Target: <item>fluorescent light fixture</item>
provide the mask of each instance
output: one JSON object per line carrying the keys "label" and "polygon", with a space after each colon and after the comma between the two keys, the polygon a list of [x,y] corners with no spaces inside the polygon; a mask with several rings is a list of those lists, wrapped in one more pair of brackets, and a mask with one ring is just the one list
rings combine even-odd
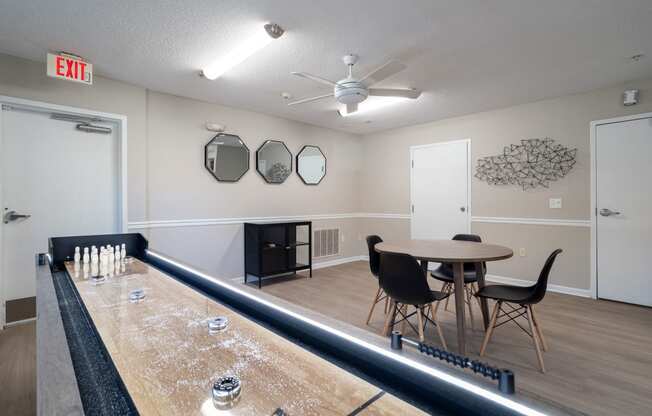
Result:
{"label": "fluorescent light fixture", "polygon": [[409,100],[408,98],[402,97],[368,97],[365,101],[361,102],[358,106],[358,111],[351,113],[347,113],[346,106],[343,106],[338,112],[342,117],[357,116],[355,115],[363,114],[402,102]]}
{"label": "fluorescent light fixture", "polygon": [[[445,372],[413,360],[403,355],[385,349],[348,334],[344,332],[271,302],[239,288],[235,285],[209,275],[154,251],[146,249],[146,253],[166,263],[186,271],[193,275],[218,286],[225,290],[236,293],[247,298],[253,302],[266,306],[325,331],[335,336],[346,340],[383,356],[388,359],[407,365],[425,374],[439,379],[483,398],[494,402],[525,416],[546,416],[545,414],[527,406],[496,393]],[[203,409],[208,406],[202,406]]]}
{"label": "fluorescent light fixture", "polygon": [[249,57],[282,35],[284,31],[280,26],[272,23],[268,23],[261,28],[258,27],[251,36],[245,39],[231,51],[203,69],[201,73],[204,77],[210,80],[215,80],[229,70],[241,63]]}

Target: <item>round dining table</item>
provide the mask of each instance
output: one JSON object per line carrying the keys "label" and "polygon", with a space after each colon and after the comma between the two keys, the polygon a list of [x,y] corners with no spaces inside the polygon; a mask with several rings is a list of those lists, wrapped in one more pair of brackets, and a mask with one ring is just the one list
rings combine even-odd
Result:
{"label": "round dining table", "polygon": [[[379,243],[375,246],[375,250],[380,253],[401,253],[408,254],[419,260],[424,273],[428,273],[428,262],[447,263],[453,265],[454,279],[454,291],[458,338],[458,350],[460,354],[465,355],[465,315],[464,276],[463,267],[464,263],[475,263],[476,276],[480,290],[485,284],[483,263],[493,261],[507,259],[513,256],[513,250],[507,247],[491,244],[465,241],[447,240],[422,240],[414,239],[410,240],[390,241]],[[481,309],[485,331],[489,323],[489,316],[486,298],[480,298]]]}

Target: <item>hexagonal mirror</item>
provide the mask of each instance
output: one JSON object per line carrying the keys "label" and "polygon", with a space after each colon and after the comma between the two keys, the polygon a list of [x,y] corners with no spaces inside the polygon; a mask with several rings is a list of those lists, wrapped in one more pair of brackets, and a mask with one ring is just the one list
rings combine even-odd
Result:
{"label": "hexagonal mirror", "polygon": [[250,153],[248,148],[238,136],[229,134],[219,133],[208,142],[205,147],[205,167],[218,181],[229,182],[237,182],[249,169],[249,159]]}
{"label": "hexagonal mirror", "polygon": [[256,160],[257,170],[268,183],[278,184],[283,183],[292,172],[292,156],[289,150],[283,142],[275,140],[266,140],[256,152]]}
{"label": "hexagonal mirror", "polygon": [[306,185],[318,185],[326,174],[326,158],[320,148],[316,146],[308,145],[303,147],[297,156],[297,172],[299,176]]}

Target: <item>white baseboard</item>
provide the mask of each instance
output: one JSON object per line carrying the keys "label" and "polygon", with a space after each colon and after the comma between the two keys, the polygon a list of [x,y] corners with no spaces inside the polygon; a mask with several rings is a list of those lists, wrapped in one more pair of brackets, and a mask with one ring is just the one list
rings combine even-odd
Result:
{"label": "white baseboard", "polygon": [[[368,256],[353,256],[351,257],[338,258],[330,260],[318,262],[314,262],[312,266],[314,271],[315,270],[323,268],[331,267],[343,264],[358,261],[368,261]],[[244,276],[237,276],[228,280],[239,283],[244,283]]]}
{"label": "white baseboard", "polygon": [[318,269],[335,266],[356,261],[361,261],[368,260],[368,256],[354,256],[350,257],[337,258],[332,260],[317,262],[313,262],[313,269]]}
{"label": "white baseboard", "polygon": [[[354,256],[334,259],[317,263],[313,263],[313,270],[330,267],[357,261],[369,261],[369,255],[361,255],[359,256]],[[548,284],[547,290],[558,293],[587,298],[592,298],[591,289],[582,289],[552,284]],[[486,274],[486,281],[497,283],[521,286],[530,286],[535,283],[532,281],[501,276],[490,274]],[[237,282],[244,282],[244,276],[240,276],[230,280]]]}
{"label": "white baseboard", "polygon": [[[553,292],[588,298],[592,297],[590,289],[581,289],[559,285],[549,284],[547,286],[547,290]],[[525,280],[508,277],[486,274],[486,280],[491,282],[498,283],[522,286],[530,286],[534,284],[534,281]]]}
{"label": "white baseboard", "polygon": [[35,317],[31,318],[29,318],[17,321],[14,321],[6,323],[4,326],[6,328],[19,325],[36,321],[37,318]]}

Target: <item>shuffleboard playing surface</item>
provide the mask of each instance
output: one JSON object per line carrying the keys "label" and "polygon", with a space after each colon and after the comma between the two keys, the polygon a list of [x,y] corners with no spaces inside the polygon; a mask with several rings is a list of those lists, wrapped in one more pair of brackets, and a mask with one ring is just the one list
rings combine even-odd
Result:
{"label": "shuffleboard playing surface", "polygon": [[[65,266],[106,348],[138,411],[144,415],[271,415],[278,407],[289,415],[348,415],[357,411],[361,415],[419,415],[424,413],[387,392],[360,411],[360,407],[379,394],[380,389],[253,322],[141,261],[135,260],[99,283],[72,262],[67,262]],[[211,400],[212,380],[227,374],[237,375],[243,384],[241,398],[235,407],[227,411],[217,410]],[[207,319],[224,315],[231,321],[227,329],[217,334],[208,334]],[[145,289],[145,298],[136,304],[129,301],[129,293],[136,289]]]}

